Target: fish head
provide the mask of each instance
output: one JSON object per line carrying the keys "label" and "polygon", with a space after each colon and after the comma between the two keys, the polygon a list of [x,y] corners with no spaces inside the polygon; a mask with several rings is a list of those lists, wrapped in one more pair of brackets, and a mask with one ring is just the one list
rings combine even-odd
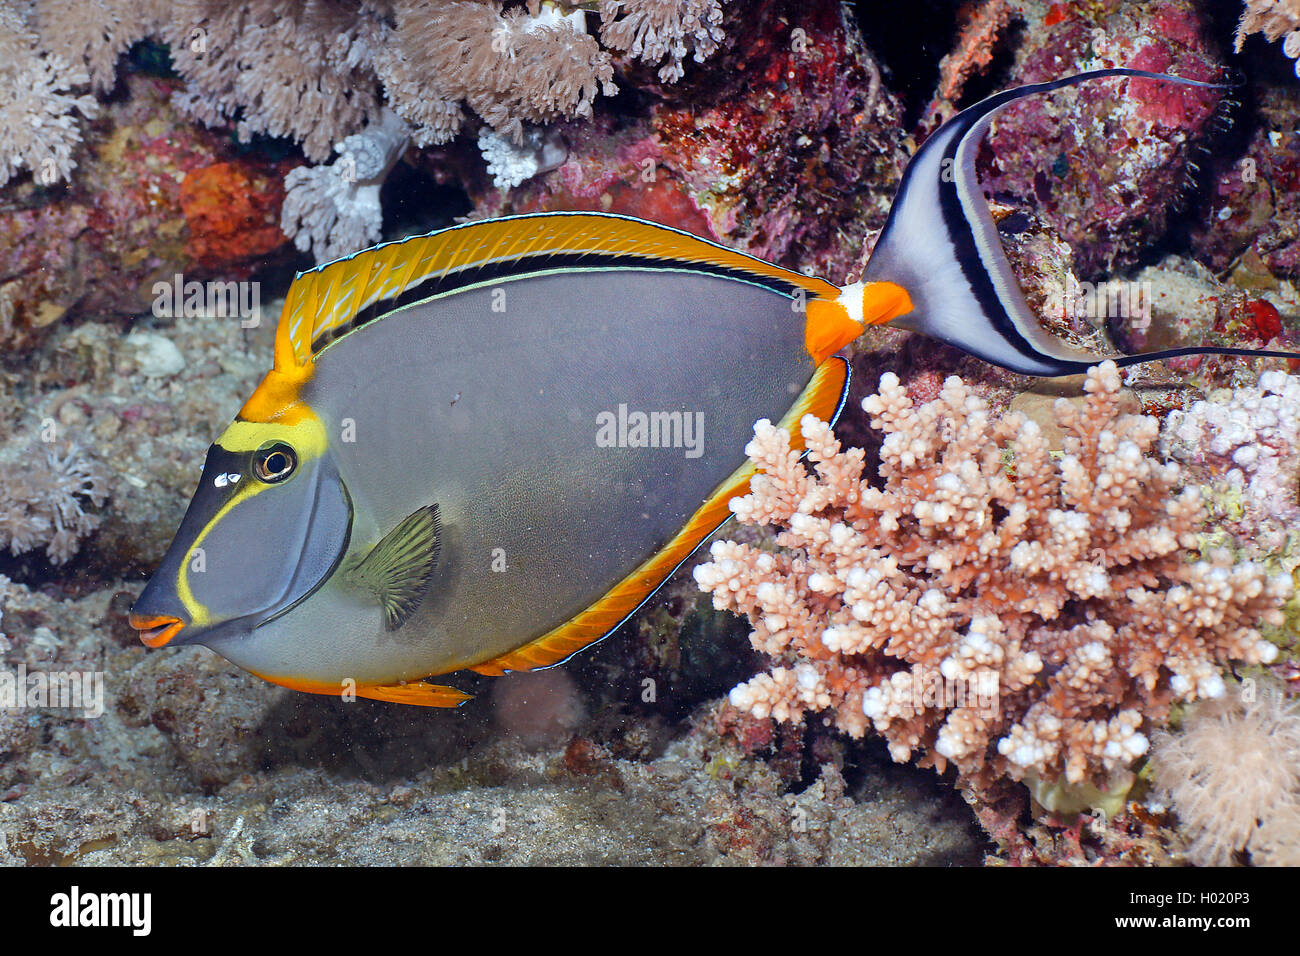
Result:
{"label": "fish head", "polygon": [[305,415],[292,424],[236,420],[209,450],[198,487],[162,563],[131,610],[130,622],[148,647],[243,637],[298,605],[330,578],[348,549],[352,520],[351,498],[339,474],[323,425],[314,415]]}

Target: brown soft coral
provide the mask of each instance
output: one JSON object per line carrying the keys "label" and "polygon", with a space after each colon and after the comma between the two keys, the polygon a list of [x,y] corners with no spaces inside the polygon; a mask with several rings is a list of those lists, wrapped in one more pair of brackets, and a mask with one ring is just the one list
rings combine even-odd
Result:
{"label": "brown soft coral", "polygon": [[1147,457],[1159,429],[1152,418],[1119,414],[1119,371],[1109,362],[1089,372],[1084,403],[1057,402],[1055,420],[1065,433],[1064,454],[1055,457],[1037,424],[1017,413],[994,420],[986,404],[953,376],[936,401],[916,406],[893,374],[882,376],[880,391],[862,403],[883,433],[879,488],[862,479],[863,452],[842,450],[826,424],[807,416],[801,425],[814,470],[803,466],[786,433],[760,421],[748,452],[763,472],[731,509],[743,523],[779,525],[778,554],[722,540],[694,574],[719,607],[746,613],[754,624],[753,644],[779,665],[732,691],[732,704],[757,715],[793,721],[815,710],[855,737],[874,724],[899,762],[917,753],[941,770],[951,761],[964,781],[984,786],[1005,775],[1034,784],[1123,789],[1131,762],[1148,750],[1147,733],[1166,720],[1171,703],[1223,694],[1222,667],[1230,661],[1267,662],[1277,653],[1256,626],[1278,622],[1292,582],[1253,563],[1233,564],[1227,553],[1192,561],[1203,513],[1197,491],[1176,492],[1179,470]]}
{"label": "brown soft coral", "polygon": [[414,126],[413,139],[420,146],[451,139],[464,117],[459,104],[463,101],[495,129],[521,141],[524,121],[544,124],[564,116],[590,116],[596,95],[615,93],[610,57],[587,32],[582,12],[564,13],[557,4],[546,3],[533,16],[521,10],[503,11],[497,4],[466,0],[412,0],[398,5],[392,41],[378,59],[378,68],[394,110]]}
{"label": "brown soft coral", "polygon": [[0,9],[0,187],[22,169],[32,171],[46,186],[66,177],[74,166],[73,152],[82,140],[78,113],[85,118],[96,114],[97,106],[92,97],[74,92],[89,79],[82,65],[52,52],[42,52],[36,36],[17,9]]}
{"label": "brown soft coral", "polygon": [[693,51],[695,61],[701,62],[716,51],[724,36],[722,26],[724,0],[600,0],[601,36],[607,46],[640,59],[647,64],[661,64],[658,77],[665,82],[677,82],[684,74],[683,59]]}
{"label": "brown soft coral", "polygon": [[108,483],[98,463],[74,446],[64,445],[61,451],[53,444],[30,440],[10,443],[0,457],[0,545],[16,555],[42,547],[53,564],[63,564],[78,551],[82,538],[98,527],[99,517],[86,511],[88,505],[101,506],[108,497]]}

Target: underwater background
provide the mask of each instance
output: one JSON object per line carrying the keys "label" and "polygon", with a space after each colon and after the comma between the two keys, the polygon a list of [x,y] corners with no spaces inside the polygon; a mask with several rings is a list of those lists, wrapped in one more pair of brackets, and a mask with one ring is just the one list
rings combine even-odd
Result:
{"label": "underwater background", "polygon": [[[474,219],[559,209],[617,213],[668,225],[841,285],[860,277],[912,151],[949,116],[997,90],[1117,65],[1234,85],[1209,90],[1114,78],[1018,102],[993,121],[977,163],[1005,247],[1045,330],[1102,354],[1196,344],[1300,349],[1300,3],[1295,0],[996,0],[838,3],[830,0],[329,0],[295,1],[0,0],[0,860],[9,865],[110,864],[1300,864],[1300,672],[1292,581],[1300,559],[1300,382],[1290,361],[1199,357],[1048,381],[1013,375],[916,334],[873,328],[851,348],[855,386],[819,473],[820,517],[892,529],[848,553],[781,504],[782,464],[779,435],[760,436],[774,493],[727,526],[611,637],[554,669],[495,678],[455,675],[472,700],[452,711],[296,693],[257,679],[202,647],[145,649],[126,615],[175,534],[210,445],[269,369],[276,321],[295,272],[369,246]],[[1003,680],[996,719],[944,696],[952,680],[988,672]],[[954,499],[886,433],[980,479]],[[889,635],[825,633],[826,619],[862,605],[893,621]],[[973,557],[970,543],[988,525],[1001,537]],[[986,586],[1020,578],[1029,594]]]}

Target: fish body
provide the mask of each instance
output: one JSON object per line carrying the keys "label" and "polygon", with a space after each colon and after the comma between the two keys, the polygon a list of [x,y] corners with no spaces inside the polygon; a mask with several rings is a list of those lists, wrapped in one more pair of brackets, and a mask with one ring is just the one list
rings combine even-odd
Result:
{"label": "fish body", "polygon": [[[282,678],[385,684],[482,664],[561,626],[597,602],[680,532],[720,484],[744,465],[744,447],[755,417],[782,418],[808,386],[816,369],[802,347],[803,330],[789,298],[758,285],[700,274],[675,274],[668,280],[687,305],[665,299],[665,276],[651,271],[615,270],[572,275],[548,275],[469,290],[415,304],[331,344],[318,357],[302,398],[320,418],[325,435],[354,437],[330,443],[329,458],[352,502],[352,539],[344,560],[358,558],[418,505],[437,503],[441,522],[440,553],[424,599],[399,630],[388,631],[375,600],[339,574],[298,610],[215,648],[249,670]],[[656,418],[655,434],[618,436],[619,408]],[[844,375],[832,375],[819,410],[828,415],[839,402]],[[303,627],[315,634],[311,643],[287,639]],[[504,290],[506,306],[494,313],[492,296]],[[637,346],[612,350],[607,343],[622,337]],[[614,444],[600,440],[612,418]],[[672,336],[662,334],[668,317],[678,326]]]}
{"label": "fish body", "polygon": [[[1016,281],[974,177],[974,151],[994,112],[1020,97],[1106,76],[1139,76],[1204,87],[1209,84],[1129,70],[1107,70],[995,95],[956,116],[932,135],[913,158],[861,282],[841,288],[671,229],[615,215],[554,213],[479,222],[376,247],[298,275],[277,327],[274,367],[209,452],[200,484],[165,559],[131,612],[131,620],[148,646],[202,642],[250,672],[299,690],[429,705],[457,705],[467,695],[424,679],[466,668],[488,675],[550,666],[614,631],[728,515],[728,501],[746,490],[754,469],[744,451],[755,421],[769,418],[797,437],[803,414],[834,421],[848,388],[848,363],[836,354],[871,324],[891,323],[939,338],[1005,368],[1040,376],[1078,372],[1103,359],[1072,350],[1043,332]],[[1262,354],[1228,349],[1186,349],[1115,358],[1121,365],[1195,351]]]}
{"label": "fish body", "polygon": [[[420,682],[428,676],[469,667],[491,674],[552,664],[615,629],[728,514],[727,501],[745,488],[752,470],[743,451],[756,418],[795,423],[805,413],[833,420],[848,388],[848,363],[830,354],[861,330],[836,302],[839,289],[687,235],[635,220],[587,214],[554,214],[478,223],[371,250],[298,278],[278,328],[276,367],[211,450],[201,485],[169,553],[132,613],[147,644],[202,642],[253,673],[298,689],[432,703],[456,702],[461,695]],[[422,544],[383,542],[421,509],[429,509]],[[872,313],[884,317],[906,305],[899,289],[881,282],[873,294]],[[390,600],[391,580],[406,576],[407,598]]]}

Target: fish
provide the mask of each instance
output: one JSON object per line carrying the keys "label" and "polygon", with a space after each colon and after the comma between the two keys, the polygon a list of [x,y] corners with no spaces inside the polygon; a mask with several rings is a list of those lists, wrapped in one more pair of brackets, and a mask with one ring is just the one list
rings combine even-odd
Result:
{"label": "fish", "polygon": [[868,326],[889,324],[936,338],[1011,371],[1044,377],[1080,372],[1108,357],[1122,365],[1196,353],[1291,356],[1288,352],[1198,346],[1125,356],[1094,356],[1068,346],[1042,330],[1010,267],[975,176],[975,151],[995,112],[1024,97],[1106,77],[1139,77],[1203,88],[1223,85],[1128,69],[1104,69],[998,93],[960,112],[932,134],[914,154],[861,280],[840,287],[666,226],[604,213],[552,212],[477,221],[373,247],[296,275],[276,329],[272,367],[208,452],[196,491],[168,550],[129,614],[146,647],[203,644],[252,674],[298,691],[426,706],[457,707],[470,695],[431,679],[462,670],[492,676],[553,666],[615,632],[730,515],[729,501],[745,492],[756,471],[744,452],[756,420],[771,420],[790,431],[793,454],[803,453],[798,423],[806,414],[834,424],[844,407],[851,377],[845,350]]}

